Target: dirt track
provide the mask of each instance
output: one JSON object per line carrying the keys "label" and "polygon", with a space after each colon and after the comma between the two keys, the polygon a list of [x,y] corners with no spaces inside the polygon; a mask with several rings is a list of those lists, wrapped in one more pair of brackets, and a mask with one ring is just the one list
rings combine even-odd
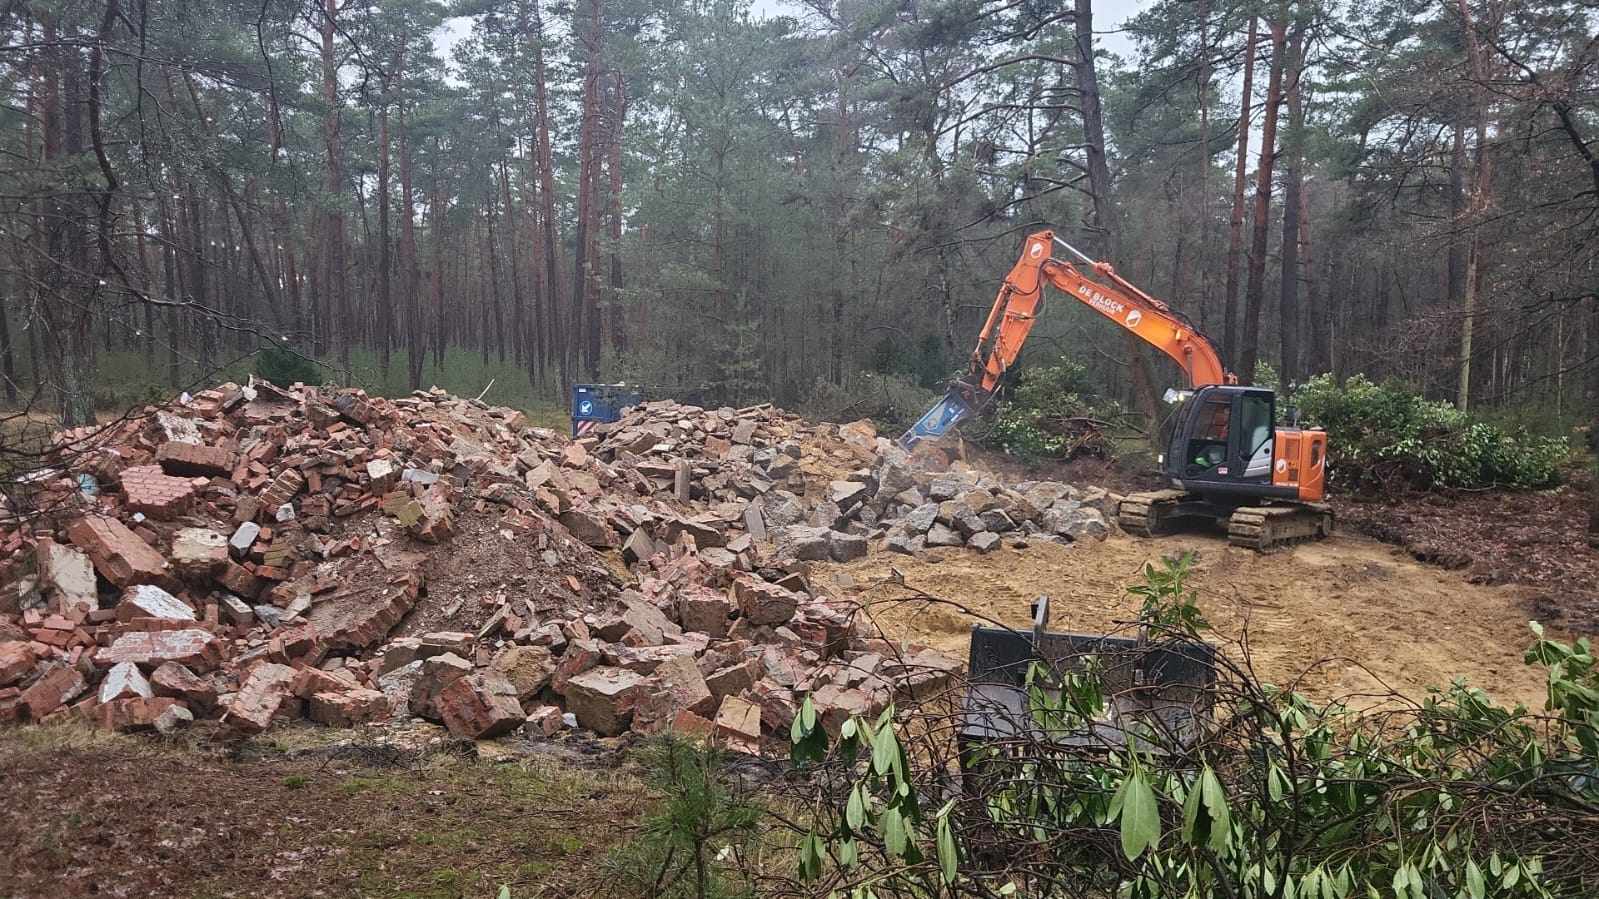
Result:
{"label": "dirt track", "polygon": [[[1398,549],[1362,537],[1344,536],[1266,556],[1230,546],[1218,537],[1196,534],[1146,540],[1117,535],[1100,544],[1040,545],[1020,551],[1004,548],[986,556],[959,549],[917,558],[881,552],[847,565],[830,565],[818,580],[830,586],[829,574],[848,573],[863,602],[904,595],[891,586],[872,587],[896,567],[910,585],[1015,626],[1026,626],[1028,602],[1040,593],[1052,596],[1055,629],[1094,632],[1116,629],[1135,616],[1139,602],[1125,593],[1146,562],[1190,549],[1199,552],[1192,584],[1220,643],[1246,635],[1255,670],[1264,679],[1281,685],[1304,675],[1299,688],[1319,698],[1383,692],[1384,685],[1415,699],[1461,675],[1502,702],[1522,701],[1539,707],[1543,694],[1542,674],[1522,664],[1521,653],[1529,641],[1527,587],[1471,585],[1462,574],[1417,562]],[[889,633],[964,656],[970,618],[950,608],[873,603],[874,614]]]}

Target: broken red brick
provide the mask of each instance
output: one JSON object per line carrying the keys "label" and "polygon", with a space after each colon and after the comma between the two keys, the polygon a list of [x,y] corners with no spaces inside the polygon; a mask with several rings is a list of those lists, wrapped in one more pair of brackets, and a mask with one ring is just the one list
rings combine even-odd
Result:
{"label": "broken red brick", "polygon": [[176,697],[197,711],[204,712],[215,706],[217,699],[217,692],[214,686],[199,677],[187,667],[177,662],[166,662],[155,669],[149,679],[155,695]]}
{"label": "broken red brick", "polygon": [[726,636],[731,612],[733,607],[732,602],[719,592],[697,586],[684,589],[677,597],[677,613],[683,629],[708,634],[714,637]]}
{"label": "broken red brick", "polygon": [[16,683],[32,671],[37,661],[37,655],[26,641],[8,641],[0,644],[0,688]]}
{"label": "broken red brick", "polygon": [[274,516],[278,507],[293,500],[305,486],[305,478],[297,469],[289,468],[282,471],[262,494],[260,498],[263,505],[262,513],[268,516]]}
{"label": "broken red brick", "polygon": [[674,719],[672,725],[672,730],[676,735],[703,740],[709,739],[715,734],[715,724],[710,720],[700,715],[685,710],[679,712]]}
{"label": "broken red brick", "polygon": [[311,720],[328,726],[351,727],[385,719],[389,716],[391,711],[388,699],[382,692],[361,688],[338,692],[322,692],[313,694],[310,698],[308,713]]}
{"label": "broken red brick", "polygon": [[227,477],[234,467],[234,455],[225,448],[174,441],[168,441],[157,447],[156,460],[166,474],[181,477]]}
{"label": "broken red brick", "polygon": [[290,687],[296,675],[295,669],[280,664],[265,662],[256,665],[248,674],[223,717],[223,723],[245,732],[258,733],[267,729],[285,701],[290,697]]}
{"label": "broken red brick", "polygon": [[770,730],[785,734],[791,726],[798,711],[798,705],[795,700],[793,692],[766,679],[762,679],[743,694],[743,698],[750,700],[761,708],[761,722]]}
{"label": "broken red brick", "polygon": [[93,719],[97,725],[105,729],[125,732],[156,729],[158,719],[170,709],[178,705],[178,700],[170,697],[153,697],[129,696],[98,704],[93,711]]}
{"label": "broken red brick", "polygon": [[551,687],[558,693],[564,694],[571,679],[580,674],[593,668],[601,660],[603,653],[599,644],[590,639],[574,639],[569,642],[551,679]]}
{"label": "broken red brick", "polygon": [[291,684],[290,692],[298,698],[310,700],[317,693],[340,693],[357,688],[358,684],[348,675],[342,676],[314,667],[306,667],[299,670]]}
{"label": "broken red brick", "polygon": [[753,703],[735,696],[728,696],[723,699],[715,720],[717,734],[726,741],[729,747],[741,752],[758,755],[761,730],[761,712],[759,707]]}
{"label": "broken red brick", "polygon": [[263,586],[263,582],[250,570],[242,565],[230,561],[225,566],[222,573],[218,578],[219,582],[230,591],[248,599],[257,597]]}
{"label": "broken red brick", "polygon": [[868,717],[880,711],[881,705],[861,690],[850,688],[843,688],[828,683],[814,691],[810,697],[819,714],[825,731],[836,738],[843,723],[853,716]]}
{"label": "broken red brick", "polygon": [[130,511],[143,513],[153,518],[164,520],[174,518],[188,509],[195,496],[195,488],[190,480],[166,475],[159,466],[138,466],[124,469],[121,475],[121,484],[127,507]]}
{"label": "broken red brick", "polygon": [[27,709],[30,720],[38,721],[84,692],[88,686],[82,674],[72,667],[54,667],[20,694],[20,702]]}
{"label": "broken red brick", "polygon": [[364,649],[385,637],[416,602],[422,583],[421,572],[412,572],[376,587],[360,587],[342,591],[317,602],[307,617],[323,636],[330,650],[351,649]]}
{"label": "broken red brick", "polygon": [[713,694],[719,699],[732,695],[739,695],[754,684],[764,673],[764,663],[758,658],[750,658],[720,669],[706,677],[706,683]]}
{"label": "broken red brick", "polygon": [[563,711],[557,706],[541,706],[534,709],[527,717],[523,729],[531,735],[550,737],[559,732],[565,725]]}
{"label": "broken red brick", "polygon": [[707,717],[716,709],[716,698],[691,656],[680,655],[657,666],[655,675],[666,691],[670,693],[677,708],[691,711]]}
{"label": "broken red brick", "polygon": [[436,699],[436,706],[445,725],[455,736],[467,739],[489,739],[510,733],[522,725],[525,719],[516,695],[516,688],[503,675],[493,671],[483,671],[455,679],[441,690]]}
{"label": "broken red brick", "polygon": [[440,692],[453,681],[470,673],[474,667],[470,662],[454,654],[446,653],[423,660],[420,675],[412,686],[409,701],[411,714],[427,718],[438,718],[436,701]]}
{"label": "broken red brick", "polygon": [[302,623],[291,627],[283,628],[273,634],[269,644],[268,655],[272,660],[285,664],[302,660],[308,664],[317,664],[327,652],[321,637],[314,624]]}
{"label": "broken red brick", "polygon": [[68,525],[67,534],[73,544],[87,553],[99,574],[118,587],[144,583],[175,586],[166,561],[156,550],[117,520],[103,516],[85,516]]}
{"label": "broken red brick", "polygon": [[514,686],[518,701],[525,701],[535,695],[547,685],[555,669],[555,663],[549,650],[544,647],[513,645],[501,651],[491,662],[491,669],[503,675]]}

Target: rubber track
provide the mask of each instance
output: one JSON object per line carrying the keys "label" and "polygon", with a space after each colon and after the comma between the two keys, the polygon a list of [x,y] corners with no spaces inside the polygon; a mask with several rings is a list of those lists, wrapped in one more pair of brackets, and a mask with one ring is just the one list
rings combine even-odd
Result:
{"label": "rubber track", "polygon": [[1240,508],[1235,510],[1228,522],[1229,540],[1232,544],[1264,552],[1303,542],[1321,539],[1331,534],[1333,527],[1333,513],[1328,506],[1317,504]]}
{"label": "rubber track", "polygon": [[1123,499],[1118,509],[1118,524],[1126,533],[1147,538],[1166,534],[1167,529],[1163,528],[1159,508],[1162,503],[1173,503],[1186,495],[1182,491],[1166,490],[1132,494]]}

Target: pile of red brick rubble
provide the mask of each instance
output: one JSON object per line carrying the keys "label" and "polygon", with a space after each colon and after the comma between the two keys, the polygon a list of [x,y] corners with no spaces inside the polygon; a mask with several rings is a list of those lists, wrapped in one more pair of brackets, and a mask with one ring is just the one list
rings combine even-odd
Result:
{"label": "pile of red brick rubble", "polygon": [[[890,520],[922,508],[921,536],[946,521],[970,534],[1001,528],[1016,539],[1059,539],[1038,524],[1050,511],[969,471],[928,474],[908,459],[882,459],[885,443],[862,427],[813,425],[766,406],[737,410],[650,403],[576,441],[530,424],[521,413],[430,390],[391,400],[348,390],[256,384],[218,387],[116,424],[58,435],[54,457],[10,485],[0,539],[0,723],[79,717],[113,729],[170,731],[201,719],[246,734],[298,717],[340,726],[429,718],[463,738],[490,738],[520,730],[544,736],[573,725],[602,735],[675,729],[717,735],[737,747],[756,751],[764,735],[785,734],[799,702],[809,695],[829,726],[944,682],[959,665],[928,648],[887,641],[809,584],[811,561],[856,559],[874,538],[908,544],[919,534]],[[940,510],[920,487],[941,478],[931,497],[960,497],[965,506]]]}

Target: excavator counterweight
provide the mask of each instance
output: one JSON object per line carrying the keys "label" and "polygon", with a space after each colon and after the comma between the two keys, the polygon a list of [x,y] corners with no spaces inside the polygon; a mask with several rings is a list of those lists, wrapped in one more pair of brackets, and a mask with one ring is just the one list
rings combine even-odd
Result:
{"label": "excavator counterweight", "polygon": [[[1007,274],[979,336],[965,375],[899,439],[906,451],[922,440],[940,437],[991,402],[1004,375],[1016,361],[1041,309],[1045,285],[1052,286],[1131,332],[1172,359],[1187,375],[1192,389],[1173,417],[1171,437],[1161,458],[1161,469],[1175,489],[1128,496],[1118,517],[1127,532],[1156,537],[1185,520],[1227,521],[1233,543],[1263,550],[1331,533],[1332,513],[1319,503],[1324,493],[1326,434],[1321,429],[1276,428],[1275,395],[1270,390],[1241,386],[1224,365],[1214,345],[1186,317],[1121,277],[1110,264],[1092,260],[1047,230],[1029,235],[1017,262]],[[1056,244],[1068,250],[1082,266],[1053,257]]]}

